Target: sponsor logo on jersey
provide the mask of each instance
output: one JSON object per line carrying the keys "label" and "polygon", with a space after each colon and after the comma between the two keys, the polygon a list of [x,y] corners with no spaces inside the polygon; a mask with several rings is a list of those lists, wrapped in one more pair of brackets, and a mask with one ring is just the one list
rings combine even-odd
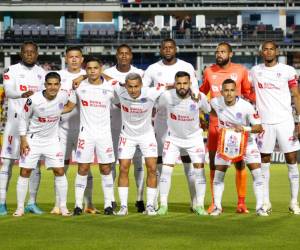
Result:
{"label": "sponsor logo on jersey", "polygon": [[27,91],[27,86],[23,85],[18,86],[20,87],[20,91]]}
{"label": "sponsor logo on jersey", "polygon": [[237,114],[236,112],[236,118],[240,123],[242,120],[242,113],[238,112]]}
{"label": "sponsor logo on jersey", "polygon": [[82,100],[81,101],[82,105],[85,106],[89,106],[89,105],[88,101]]}
{"label": "sponsor logo on jersey", "polygon": [[279,90],[281,89],[274,84],[272,83],[262,83],[258,82],[257,85],[258,83],[258,88],[263,89],[275,89]]}
{"label": "sponsor logo on jersey", "polygon": [[45,123],[46,122],[46,118],[40,117],[38,117],[38,121],[42,123]]}
{"label": "sponsor logo on jersey", "polygon": [[122,110],[126,112],[130,112],[129,111],[128,107],[127,107],[123,105],[122,106]]}
{"label": "sponsor logo on jersey", "polygon": [[237,81],[238,77],[237,73],[232,73],[230,76],[230,77],[233,81]]}
{"label": "sponsor logo on jersey", "polygon": [[24,107],[25,112],[28,112],[29,110],[29,108],[27,104],[25,104]]}
{"label": "sponsor logo on jersey", "polygon": [[177,120],[177,118],[175,114],[171,113],[170,114],[170,118],[173,120]]}

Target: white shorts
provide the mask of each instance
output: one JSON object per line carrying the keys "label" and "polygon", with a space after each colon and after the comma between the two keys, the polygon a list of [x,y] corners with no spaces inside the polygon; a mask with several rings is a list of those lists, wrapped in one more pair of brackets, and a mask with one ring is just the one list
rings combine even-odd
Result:
{"label": "white shorts", "polygon": [[20,138],[18,129],[19,125],[19,118],[17,117],[12,117],[14,118],[9,118],[6,123],[5,129],[4,129],[2,145],[1,156],[2,158],[15,159],[19,159],[20,155]]}
{"label": "white shorts", "polygon": [[64,155],[64,159],[67,160],[68,160],[71,158],[73,150],[74,151],[76,151],[78,139],[78,136],[79,130],[69,129],[65,129],[67,128],[60,127],[59,130],[59,134],[62,151]]}
{"label": "white shorts", "polygon": [[50,168],[60,168],[64,166],[64,162],[63,153],[61,149],[61,146],[58,139],[56,140],[43,140],[31,138],[27,135],[27,141],[29,145],[30,149],[30,150],[27,156],[21,156],[19,162],[19,167],[24,168],[31,169],[35,169],[37,166],[37,164],[41,157],[44,157],[45,161],[45,166],[47,169]]}
{"label": "white shorts", "polygon": [[287,153],[297,151],[300,149],[300,145],[298,139],[294,134],[295,127],[293,119],[277,124],[262,124],[264,131],[257,136],[257,141],[258,147],[261,153],[269,154],[273,152],[277,140],[279,146],[280,152]]}
{"label": "white shorts", "polygon": [[[257,145],[255,142],[251,142],[253,143],[247,145],[246,152],[243,158],[243,159],[247,165],[248,164],[261,163],[261,158],[260,153],[258,149]],[[228,161],[221,158],[218,153],[217,153],[215,157],[215,165],[227,165],[227,166],[231,165],[231,161]]]}
{"label": "white shorts", "polygon": [[168,136],[165,141],[164,145],[163,154],[163,164],[175,164],[176,161],[180,153],[180,151],[184,149],[185,152],[190,156],[192,164],[193,163],[204,163],[205,161],[205,148],[202,136],[196,139],[190,140],[175,139],[175,138]]}
{"label": "white shorts", "polygon": [[118,158],[121,159],[132,159],[134,155],[137,148],[138,147],[139,147],[141,151],[143,156],[146,158],[151,157],[157,157],[157,144],[154,133],[150,133],[144,135],[140,137],[130,138],[132,137],[127,137],[121,134],[119,139],[118,154]]}
{"label": "white shorts", "polygon": [[116,160],[115,159],[113,148],[113,144],[111,136],[111,134],[109,133],[103,138],[96,137],[94,138],[89,137],[83,130],[79,134],[76,153],[76,161],[79,163],[91,163],[93,162],[96,154],[97,162],[101,164],[107,164],[112,163]]}

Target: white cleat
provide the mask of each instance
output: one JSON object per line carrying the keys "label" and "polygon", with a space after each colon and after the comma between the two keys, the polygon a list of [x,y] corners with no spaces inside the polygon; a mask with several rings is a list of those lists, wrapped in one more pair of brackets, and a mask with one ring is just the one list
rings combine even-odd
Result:
{"label": "white cleat", "polygon": [[210,214],[212,216],[220,216],[222,213],[222,209],[217,207],[216,206]]}
{"label": "white cleat", "polygon": [[24,215],[24,208],[17,208],[17,209],[13,214],[14,217],[20,217]]}
{"label": "white cleat", "polygon": [[120,216],[124,216],[128,215],[128,210],[127,206],[121,206],[120,210],[118,211],[116,215]]}
{"label": "white cleat", "polygon": [[157,212],[156,212],[154,207],[150,205],[149,204],[146,208],[146,210],[142,213],[150,216],[154,216],[157,215]]}
{"label": "white cleat", "polygon": [[260,209],[256,210],[256,215],[259,216],[265,217],[269,216],[269,213],[262,208],[258,208]]}
{"label": "white cleat", "polygon": [[60,215],[61,213],[60,208],[55,206],[55,208],[54,206],[50,213],[51,214]]}
{"label": "white cleat", "polygon": [[71,216],[73,214],[66,208],[68,207],[61,207],[60,210],[60,214],[65,217]]}
{"label": "white cleat", "polygon": [[270,215],[272,212],[272,206],[270,202],[266,203],[265,203],[262,208],[264,211]]}
{"label": "white cleat", "polygon": [[290,214],[291,213],[295,215],[300,215],[300,211],[299,204],[297,203],[291,203],[289,207]]}

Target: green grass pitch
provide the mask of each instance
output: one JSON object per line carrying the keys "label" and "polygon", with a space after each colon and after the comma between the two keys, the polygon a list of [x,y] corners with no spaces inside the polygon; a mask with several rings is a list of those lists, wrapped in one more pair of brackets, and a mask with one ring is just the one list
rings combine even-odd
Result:
{"label": "green grass pitch", "polygon": [[[247,204],[251,213],[247,215],[235,214],[236,199],[234,167],[229,169],[225,179],[225,189],[223,201],[224,213],[219,217],[198,217],[189,211],[189,196],[185,177],[181,166],[177,166],[173,174],[171,192],[169,198],[169,215],[161,217],[149,217],[135,212],[134,204],[135,200],[135,184],[131,175],[131,186],[129,196],[129,215],[124,217],[97,215],[83,215],[79,217],[65,217],[49,215],[49,211],[52,207],[54,199],[53,184],[53,175],[51,171],[42,170],[42,179],[38,199],[39,206],[48,213],[41,215],[26,215],[21,218],[14,218],[12,214],[16,207],[16,181],[19,169],[15,167],[8,195],[9,216],[0,217],[0,249],[73,249],[149,249],[153,250],[160,249],[290,249],[299,249],[300,239],[300,216],[293,216],[288,213],[288,208],[290,193],[286,165],[272,165],[271,174],[271,198],[274,211],[270,217],[256,217],[254,209],[254,197],[252,189],[252,177],[248,174]],[[93,167],[94,179],[94,204],[103,211],[103,199],[100,176],[97,167]],[[69,186],[68,205],[71,210],[74,205],[74,179],[77,167],[70,167],[68,174]],[[206,207],[210,201],[209,185],[207,185]],[[209,171],[206,166],[207,184]]]}

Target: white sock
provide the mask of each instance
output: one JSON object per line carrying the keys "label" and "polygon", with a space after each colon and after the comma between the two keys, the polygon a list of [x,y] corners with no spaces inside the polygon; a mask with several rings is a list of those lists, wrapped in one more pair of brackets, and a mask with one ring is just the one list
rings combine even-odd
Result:
{"label": "white sock", "polygon": [[269,190],[270,174],[270,163],[261,163],[261,169],[264,185],[264,203],[270,203]]}
{"label": "white sock", "polygon": [[111,171],[108,175],[101,175],[102,179],[102,186],[104,197],[104,208],[113,206],[112,205],[111,202],[112,202],[111,200],[113,192],[113,179]]}
{"label": "white sock", "polygon": [[84,197],[85,207],[92,207],[93,205],[92,201],[93,187],[93,176],[91,170],[89,170],[88,173],[87,178],[87,182],[86,187],[84,193]]}
{"label": "white sock", "polygon": [[154,206],[154,201],[156,196],[157,190],[157,188],[155,188],[147,187],[146,193],[147,197],[147,202],[146,207],[149,206],[155,207]]}
{"label": "white sock", "polygon": [[[60,201],[58,191],[57,193],[56,185],[54,185],[55,197],[55,207],[60,207]],[[68,164],[67,164],[64,165],[64,170],[66,176],[69,166]]]}
{"label": "white sock", "polygon": [[191,203],[192,208],[196,203],[197,202],[195,186],[195,175],[194,168],[192,164],[193,163],[183,163],[184,169],[185,174],[187,179],[190,195],[192,205]]}
{"label": "white sock", "polygon": [[114,188],[114,184],[116,177],[116,162],[114,162],[114,164],[113,162],[111,166],[111,170],[113,181],[113,189],[111,201],[114,202],[115,202]]}
{"label": "white sock", "polygon": [[217,208],[222,209],[222,204],[221,206],[223,192],[224,190],[224,180],[225,172],[219,171],[220,170],[215,170],[215,174],[213,183],[214,199],[214,203]]}
{"label": "white sock", "polygon": [[128,205],[128,187],[118,187],[119,199],[120,197],[121,206],[123,206],[127,207]]}
{"label": "white sock", "polygon": [[144,181],[144,169],[141,155],[140,154],[133,156],[134,171],[134,175],[136,184],[137,192],[136,200],[138,201],[142,201],[143,199]]}
{"label": "white sock", "polygon": [[299,183],[299,172],[297,164],[287,164],[288,166],[288,174],[290,183],[291,197],[291,203],[294,204],[298,202]]}
{"label": "white sock", "polygon": [[0,204],[5,204],[6,202],[6,196],[12,172],[12,168],[14,163],[14,160],[5,158],[3,158],[3,162],[2,166],[0,170]]}
{"label": "white sock", "polygon": [[170,189],[171,183],[171,178],[173,170],[173,167],[167,166],[168,165],[163,165],[162,168],[162,170],[160,178],[160,187],[159,185],[160,193],[160,205],[163,206],[167,206],[168,204],[168,197]]}
{"label": "white sock", "polygon": [[159,192],[160,194],[159,190],[160,182],[160,177],[162,169],[162,164],[157,164],[157,169],[156,173],[157,181],[157,190],[156,195],[154,201],[155,208],[158,208],[158,202]]}
{"label": "white sock", "polygon": [[41,176],[40,167],[40,163],[39,161],[36,168],[32,170],[31,175],[29,179],[29,195],[28,204],[35,204],[36,202],[37,193],[39,188]]}
{"label": "white sock", "polygon": [[60,208],[68,206],[67,205],[67,200],[68,184],[67,180],[66,175],[62,175],[64,176],[55,176],[55,185],[57,192],[59,196],[59,206]]}
{"label": "white sock", "polygon": [[256,210],[262,208],[264,201],[264,186],[263,179],[262,175],[261,168],[258,168],[251,171],[251,172],[253,179],[253,187],[256,198]]}
{"label": "white sock", "polygon": [[21,176],[18,177],[17,186],[17,207],[23,209],[24,209],[24,205],[26,196],[27,194],[28,188],[29,178],[25,178]]}
{"label": "white sock", "polygon": [[88,175],[84,176],[80,175],[77,173],[75,180],[75,207],[78,207],[82,209],[83,207],[82,202],[83,204],[83,198],[85,189],[86,189]]}
{"label": "white sock", "polygon": [[199,206],[204,206],[204,201],[206,190],[206,181],[205,172],[204,168],[196,168],[194,169],[195,175],[195,181],[196,199],[196,205]]}

